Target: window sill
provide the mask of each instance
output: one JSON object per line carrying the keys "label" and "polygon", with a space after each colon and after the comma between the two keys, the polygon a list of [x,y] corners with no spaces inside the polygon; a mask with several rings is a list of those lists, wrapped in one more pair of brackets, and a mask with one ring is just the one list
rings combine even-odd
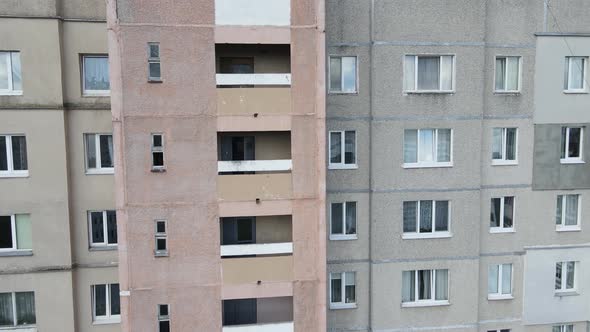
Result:
{"label": "window sill", "polygon": [[402,167],[406,169],[428,168],[448,168],[453,167],[453,163],[449,163],[442,163],[428,164],[410,163],[406,163],[402,164]]}
{"label": "window sill", "polygon": [[356,303],[330,303],[330,309],[333,310],[356,309],[357,307]]}
{"label": "window sill", "polygon": [[445,306],[449,306],[451,302],[447,301],[428,301],[408,302],[402,302],[401,306],[404,308],[425,307]]}
{"label": "window sill", "polygon": [[28,249],[22,249],[20,250],[14,250],[0,251],[0,257],[9,257],[28,256],[33,256],[33,251]]}
{"label": "window sill", "polygon": [[453,237],[451,232],[435,232],[433,233],[405,233],[402,235],[402,239],[406,240],[423,239],[434,239],[449,238]]}
{"label": "window sill", "polygon": [[156,168],[152,167],[151,170],[152,173],[165,173],[166,171],[166,169],[164,168]]}
{"label": "window sill", "polygon": [[0,173],[0,178],[25,178],[29,177],[29,172],[27,171],[25,172],[16,172],[4,173]]}
{"label": "window sill", "polygon": [[23,95],[23,91],[18,91],[14,90],[16,91],[0,91],[0,96],[21,96]]}
{"label": "window sill", "polygon": [[581,227],[579,226],[557,226],[556,228],[556,232],[579,232],[581,231]]}
{"label": "window sill", "polygon": [[341,91],[329,91],[328,94],[331,95],[355,95],[355,96],[359,94],[358,91],[347,92]]}
{"label": "window sill", "polygon": [[89,251],[93,252],[94,251],[116,251],[118,250],[118,246],[116,245],[112,245],[110,246],[97,246],[91,247],[90,246]]}
{"label": "window sill", "polygon": [[573,290],[568,290],[570,291],[555,291],[555,296],[558,297],[575,296],[580,295],[577,291]]}
{"label": "window sill", "polygon": [[492,93],[494,93],[494,95],[513,96],[517,96],[521,95],[521,92],[519,91],[502,91],[496,90]]}
{"label": "window sill", "polygon": [[508,160],[492,160],[492,166],[514,166],[518,165],[518,161]]}
{"label": "window sill", "polygon": [[328,166],[328,169],[333,170],[341,170],[354,169],[358,169],[358,165],[354,164],[355,165],[344,165],[332,164]]}
{"label": "window sill", "polygon": [[121,323],[121,319],[119,318],[117,319],[110,319],[98,320],[94,320],[92,323],[92,325],[104,325],[115,324],[119,324]]}
{"label": "window sill", "polygon": [[110,92],[91,92],[85,91],[82,95],[82,97],[86,98],[99,97],[110,97]]}
{"label": "window sill", "polygon": [[158,84],[159,83],[163,83],[163,80],[161,79],[148,79],[148,81],[146,82],[150,83],[154,83]]}
{"label": "window sill", "polygon": [[513,294],[488,294],[488,295],[487,299],[490,301],[495,301],[508,300],[512,300],[515,298],[511,295]]}
{"label": "window sill", "polygon": [[154,255],[156,258],[161,257],[169,257],[169,253],[167,252],[156,252],[158,251],[154,252]]}
{"label": "window sill", "polygon": [[87,169],[85,174],[88,175],[110,175],[114,174],[114,169],[110,168],[112,169]]}
{"label": "window sill", "polygon": [[22,326],[6,326],[0,327],[0,331],[9,331],[28,332],[36,332],[38,331],[36,327],[33,325],[26,325]]}
{"label": "window sill", "polygon": [[489,233],[495,234],[508,233],[515,233],[515,229],[513,228],[490,228]]}
{"label": "window sill", "polygon": [[590,93],[586,90],[563,90],[563,93],[566,94],[587,94]]}
{"label": "window sill", "polygon": [[584,161],[580,159],[560,159],[560,163],[563,164],[585,164],[585,161]]}
{"label": "window sill", "polygon": [[450,95],[455,94],[456,91],[452,90],[425,90],[421,91],[404,91],[403,93],[407,95]]}
{"label": "window sill", "polygon": [[353,240],[357,240],[358,238],[356,234],[345,235],[331,234],[330,233],[329,239],[332,241],[342,241]]}

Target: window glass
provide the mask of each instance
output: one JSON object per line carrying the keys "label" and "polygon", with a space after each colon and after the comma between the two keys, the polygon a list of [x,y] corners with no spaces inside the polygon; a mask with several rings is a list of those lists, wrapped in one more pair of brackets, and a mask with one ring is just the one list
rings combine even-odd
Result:
{"label": "window glass", "polygon": [[419,149],[419,162],[430,162],[434,161],[434,130],[420,130],[419,133],[420,146]]}
{"label": "window glass", "polygon": [[451,158],[451,129],[438,129],[437,132],[438,137],[437,144],[437,162],[450,162]]}
{"label": "window glass", "polygon": [[9,83],[10,78],[11,68],[9,68],[10,64],[10,62],[9,53],[5,52],[0,52],[0,90],[8,90],[10,87],[10,81]]}
{"label": "window glass", "polygon": [[96,136],[93,134],[84,135],[86,136],[86,146],[87,164],[87,168],[96,168],[96,155],[97,157],[96,150]]}
{"label": "window glass", "polygon": [[431,201],[420,201],[420,232],[423,233],[428,232],[426,233],[432,232],[433,202]]}
{"label": "window glass", "polygon": [[357,71],[356,66],[356,57],[342,57],[342,88],[344,92],[356,92],[356,75]]}
{"label": "window glass", "polygon": [[0,293],[0,326],[15,326],[14,317],[12,297],[12,293]]}
{"label": "window glass", "polygon": [[7,171],[8,169],[8,162],[6,145],[7,137],[5,136],[0,136],[0,171]]}
{"label": "window glass", "polygon": [[11,52],[12,77],[13,90],[17,90],[18,91],[22,90],[22,82],[21,67],[20,52]]}
{"label": "window glass", "polygon": [[356,301],[355,287],[356,287],[355,273],[353,272],[346,272],[345,275],[345,303],[355,303]]}
{"label": "window glass", "polygon": [[435,226],[435,230],[438,231],[448,231],[448,226],[449,206],[449,202],[447,201],[436,201],[435,208],[436,206],[435,216],[436,214]]}
{"label": "window glass", "polygon": [[343,204],[341,203],[332,203],[331,208],[332,230],[332,234],[342,234],[343,232],[343,227],[342,220],[343,216],[342,214],[343,208]]}
{"label": "window glass", "polygon": [[495,89],[499,91],[504,90],[504,88],[506,80],[505,73],[506,75],[506,58],[496,58],[496,70],[495,85]]}
{"label": "window glass", "polygon": [[563,267],[561,262],[557,262],[559,263],[556,263],[555,285],[555,289],[557,290],[561,290],[562,286],[562,275],[563,271],[562,267]]}
{"label": "window glass", "polygon": [[567,262],[567,274],[566,285],[566,289],[572,289],[574,288],[575,268],[575,262]]}
{"label": "window glass", "polygon": [[347,202],[346,205],[346,234],[356,234],[356,202]]}
{"label": "window glass", "polygon": [[403,202],[403,232],[416,232],[417,222],[416,224],[417,214],[417,201],[410,201],[406,202]]}
{"label": "window glass", "polygon": [[516,149],[517,129],[515,128],[506,128],[506,160],[516,160]]}
{"label": "window glass", "polygon": [[12,145],[13,165],[13,170],[27,170],[28,168],[27,162],[26,147],[26,141],[25,136],[11,136]]}
{"label": "window glass", "polygon": [[442,270],[437,270],[435,271],[436,275],[435,294],[435,300],[448,300],[448,270],[444,269],[440,269]]}
{"label": "window glass", "polygon": [[32,249],[32,226],[31,222],[30,215],[26,214],[19,214],[15,216],[16,229],[17,241],[17,249]]}
{"label": "window glass", "polygon": [[418,144],[418,130],[404,130],[404,163],[415,163],[419,160],[417,158]]}
{"label": "window glass", "polygon": [[330,135],[330,162],[333,163],[341,163],[342,159],[341,152],[342,148],[341,147],[341,133],[339,132],[331,132]]}
{"label": "window glass", "polygon": [[86,56],[83,58],[84,64],[84,91],[106,91],[110,90],[109,72],[109,68],[108,57],[104,56]]}
{"label": "window glass", "polygon": [[342,61],[340,57],[331,57],[330,60],[330,90],[336,92],[340,91],[342,87],[342,80],[341,82],[342,74],[342,70],[341,65]]}
{"label": "window glass", "polygon": [[331,273],[331,302],[334,303],[338,303],[342,302],[342,285],[341,274],[339,273]]}
{"label": "window glass", "polygon": [[15,295],[16,306],[17,320],[17,325],[33,325],[36,323],[35,306],[35,300],[33,292],[16,292]]}
{"label": "window glass", "polygon": [[503,264],[502,267],[502,294],[511,294],[511,289],[512,269],[512,264]]}
{"label": "window glass", "polygon": [[402,302],[411,302],[415,301],[415,271],[403,271],[402,278]]}
{"label": "window glass", "polygon": [[160,62],[150,62],[149,65],[149,77],[152,78],[160,78],[161,76],[161,67]]}
{"label": "window glass", "polygon": [[94,287],[95,315],[96,317],[105,316],[107,315],[107,310],[106,312],[107,306],[107,292],[106,285],[95,285]]}
{"label": "window glass", "polygon": [[254,241],[253,236],[253,220],[250,218],[237,218],[237,239],[238,243],[250,243]]}
{"label": "window glass", "polygon": [[346,131],[345,134],[345,164],[355,164],[356,162],[355,149],[356,151],[356,133],[353,131]]}
{"label": "window glass", "polygon": [[501,225],[500,217],[501,213],[501,198],[492,198],[491,201],[491,212],[490,223],[490,227],[500,227]]}
{"label": "window glass", "polygon": [[499,265],[490,265],[488,269],[488,294],[497,294],[499,290],[498,288],[499,282],[498,278],[499,274]]}
{"label": "window glass", "polygon": [[92,212],[90,213],[91,223],[91,235],[92,243],[96,243],[100,244],[105,242],[104,239],[105,233],[104,235],[103,213],[101,212]]}
{"label": "window glass", "polygon": [[503,227],[506,228],[511,228],[513,225],[513,217],[514,201],[514,197],[504,197],[504,222]]}
{"label": "window glass", "polygon": [[566,201],[565,220],[565,224],[566,226],[577,225],[578,221],[578,203],[579,195],[566,195]]}
{"label": "window glass", "polygon": [[108,244],[117,244],[118,242],[117,235],[117,231],[116,212],[114,211],[106,211],[107,219]]}
{"label": "window glass", "polygon": [[12,223],[11,216],[0,216],[0,249],[9,249],[14,248],[14,245],[12,235]]}
{"label": "window glass", "polygon": [[431,270],[419,270],[418,273],[418,295],[419,295],[418,299],[421,300],[427,300],[432,298],[431,293]]}
{"label": "window glass", "polygon": [[110,287],[110,297],[109,295],[110,301],[110,311],[111,315],[120,315],[120,303],[119,288],[119,284],[111,284]]}
{"label": "window glass", "polygon": [[439,90],[440,57],[433,57],[419,56],[418,59],[418,90]]}
{"label": "window glass", "polygon": [[113,168],[113,146],[112,135],[99,135],[100,142],[101,164],[101,168]]}

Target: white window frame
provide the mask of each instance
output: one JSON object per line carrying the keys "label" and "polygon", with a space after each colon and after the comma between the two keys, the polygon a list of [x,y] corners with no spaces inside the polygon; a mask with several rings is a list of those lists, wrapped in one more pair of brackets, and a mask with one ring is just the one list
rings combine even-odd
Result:
{"label": "white window frame", "polygon": [[[358,149],[357,130],[332,130],[328,132],[328,155],[329,169],[358,169]],[[355,138],[354,155],[355,159],[353,164],[345,164],[345,151],[346,147],[345,140],[345,132],[353,132]],[[341,147],[341,162],[337,163],[332,163],[331,158],[331,151],[332,133],[340,133]]]}
{"label": "white window frame", "polygon": [[[521,92],[522,86],[522,56],[512,55],[496,55],[494,61],[494,73],[493,77],[494,77],[493,83],[494,93],[501,94],[517,94]],[[496,90],[496,81],[497,59],[506,59],[505,73],[504,74],[505,80],[508,76],[507,58],[518,58],[518,85],[517,90],[508,90],[506,80],[504,83],[504,90]]]}
{"label": "white window frame", "polygon": [[[6,144],[7,162],[7,171],[0,171],[0,178],[19,177],[28,177],[29,175],[28,165],[27,166],[27,170],[14,170],[14,165],[12,145],[12,137],[18,137],[22,136],[25,137],[25,143],[26,141],[26,135],[22,134],[2,134],[1,136],[5,137]],[[28,152],[26,150],[27,156],[27,165],[28,163]],[[26,149],[28,150],[28,145]]]}
{"label": "white window frame", "polygon": [[[330,230],[329,239],[338,241],[339,240],[358,240],[358,201],[345,201],[343,202],[331,202],[330,205],[330,212],[329,210],[330,216]],[[342,204],[342,218],[343,232],[345,233],[339,234],[334,234],[332,231],[332,204]],[[356,203],[355,216],[355,226],[356,232],[353,234],[345,234],[346,226],[346,206],[350,203]]]}
{"label": "white window frame", "polygon": [[[346,94],[351,95],[358,94],[359,90],[359,67],[358,56],[354,55],[329,55],[328,60],[328,94]],[[355,62],[355,91],[344,91],[343,86],[344,78],[342,68],[342,58],[354,58]],[[341,82],[339,90],[332,90],[331,81],[331,58],[341,58]]]}
{"label": "white window frame", "polygon": [[[19,325],[17,321],[18,317],[17,316],[16,293],[22,293],[20,292],[0,292],[1,293],[7,293],[11,294],[12,300],[12,307],[13,319],[14,325],[6,325],[0,326],[0,331],[5,331],[3,330],[10,331],[21,331],[25,332],[30,331],[26,328],[35,327],[37,324],[23,324]],[[37,314],[35,311],[35,321],[37,318]],[[36,332],[37,330],[35,329],[30,332]],[[27,291],[23,293],[31,292],[32,291]],[[35,305],[36,307],[36,302]]]}
{"label": "white window frame", "polygon": [[[498,293],[488,293],[488,300],[504,300],[513,299],[514,268],[512,263],[505,263],[501,264],[492,264],[491,266],[497,266],[497,285]],[[503,286],[503,277],[502,279],[504,267],[506,265],[510,265],[510,275],[511,279],[510,282],[510,293],[506,294],[502,292]],[[490,282],[488,279],[488,283]]]}
{"label": "white window frame", "polygon": [[[13,85],[14,85],[13,73],[12,64],[12,54],[18,53],[20,59],[20,51],[0,51],[0,57],[6,57],[8,80],[8,89],[0,89],[0,95],[13,96],[23,95],[23,89],[15,90]],[[22,61],[21,63],[21,78],[22,76]]]}
{"label": "white window frame", "polygon": [[[148,51],[148,81],[151,82],[162,82],[161,71],[161,56],[160,51],[161,53],[160,43],[158,42],[148,42],[147,44],[148,48],[147,53]],[[160,65],[160,76],[158,77],[152,77],[151,74],[150,66],[152,63],[156,63]],[[155,44],[158,48],[158,57],[151,57],[151,46]]]}
{"label": "white window frame", "polygon": [[[572,126],[565,126],[566,130],[565,141],[565,154],[564,158],[560,158],[560,164],[576,164],[585,163],[583,158],[584,138],[584,134],[585,128],[581,126],[580,127]],[[570,130],[578,128],[580,129],[580,142],[579,147],[580,155],[577,157],[569,157],[568,154],[570,135]]]}
{"label": "white window frame", "polygon": [[18,243],[16,223],[16,218],[17,214],[2,214],[2,216],[10,216],[11,220],[11,231],[12,241],[13,247],[9,248],[0,248],[0,253],[5,252],[32,252],[32,249],[18,249]]}
{"label": "white window frame", "polygon": [[[416,232],[404,232],[403,227],[403,203],[402,206],[402,239],[419,239],[442,238],[447,238],[452,237],[451,228],[451,200],[437,200],[440,201],[446,201],[448,204],[447,231],[436,231],[436,227],[435,223],[436,219],[436,200],[413,200],[411,201],[403,201],[406,202],[417,202],[416,223]],[[420,224],[421,220],[420,215],[420,207],[421,201],[431,201],[433,205],[432,218],[432,232],[420,232]]]}
{"label": "white window frame", "polygon": [[[500,226],[496,227],[490,227],[489,233],[515,233],[515,226],[516,222],[515,218],[516,214],[516,196],[501,196],[499,197],[492,197],[492,199],[500,199],[500,215],[501,217],[500,222]],[[512,227],[506,228],[504,226],[505,197],[512,197],[513,199],[512,223]],[[489,206],[491,210],[494,206]]]}
{"label": "white window frame", "polygon": [[[441,306],[450,305],[450,285],[451,275],[449,269],[424,269],[420,270],[416,269],[417,270],[402,271],[405,272],[413,272],[414,278],[414,287],[415,301],[401,302],[402,307],[418,307],[437,306]],[[430,289],[431,299],[419,299],[419,289],[418,272],[421,271],[430,271],[431,276],[430,281]],[[436,300],[436,280],[437,270],[447,270],[447,300]],[[403,288],[403,282],[402,285]]]}
{"label": "white window frame", "polygon": [[[425,54],[404,54],[402,60],[404,71],[404,78],[403,85],[404,93],[409,94],[452,94],[456,92],[456,54],[429,54]],[[421,57],[436,57],[436,56],[440,57],[439,68],[439,90],[418,90],[418,59]],[[452,56],[452,65],[451,80],[452,86],[451,90],[442,90],[441,72],[442,68],[442,56]],[[405,77],[407,74],[405,71],[405,62],[407,56],[414,56],[414,85],[413,89],[406,89],[405,84]]]}
{"label": "white window frame", "polygon": [[[106,58],[108,62],[109,60],[108,54],[82,54],[81,57],[82,66],[81,64],[82,72],[81,76],[82,78],[82,96],[89,97],[105,97],[110,96],[110,90],[90,90],[86,89],[85,68],[85,58]],[[109,84],[110,82],[110,76],[109,78]]]}
{"label": "white window frame", "polygon": [[[561,263],[562,268],[561,287],[560,289],[554,289],[556,296],[565,295],[570,295],[577,294],[578,278],[579,262],[575,261],[560,261],[555,263],[555,268],[554,273],[554,277],[557,271],[557,264]],[[567,279],[569,272],[567,267],[568,263],[574,262],[574,267],[573,288],[567,288]]]}
{"label": "white window frame", "polygon": [[[168,229],[168,224],[167,220],[163,219],[157,219],[154,223],[154,232],[155,236],[154,245],[154,253],[156,257],[164,257],[169,256],[169,242],[167,237]],[[166,242],[166,249],[164,250],[157,250],[158,246],[157,245],[158,239],[164,239]],[[157,226],[158,227],[158,222],[163,222],[165,227],[165,232],[158,232]]]}
{"label": "white window frame", "polygon": [[[153,171],[164,171],[166,168],[166,164],[164,150],[165,141],[164,140],[164,134],[162,133],[152,133],[151,136],[151,157],[152,163],[151,167]],[[163,164],[162,166],[158,166],[154,165],[154,153],[162,153],[162,158]],[[161,146],[157,147],[154,144],[154,139],[157,135],[161,137]]]}
{"label": "white window frame", "polygon": [[[492,147],[494,143],[493,129],[502,129],[502,140],[501,144],[502,148],[502,159],[494,159],[492,155],[492,165],[496,166],[513,165],[518,165],[518,154],[519,132],[518,127],[493,127],[492,130]],[[515,150],[515,160],[506,160],[507,144],[507,129],[516,129]],[[493,154],[493,147],[492,152]]]}
{"label": "white window frame", "polygon": [[[574,332],[575,329],[575,325],[573,324],[556,324],[558,325],[553,325],[553,327],[552,332],[553,332],[555,328],[559,328],[559,331],[562,332]],[[572,328],[568,330],[569,327],[571,327]]]}
{"label": "white window frame", "polygon": [[[417,130],[417,151],[416,149],[417,157],[417,161],[414,163],[407,163],[404,161],[402,165],[403,168],[434,168],[449,167],[453,167],[454,141],[454,130],[450,128],[423,128],[419,129],[404,129],[403,134],[403,138],[402,142],[404,142],[405,138],[405,130]],[[434,150],[433,159],[435,161],[429,162],[421,162],[419,159],[421,146],[420,137],[420,132],[425,130],[430,130],[434,131],[434,141],[433,146]],[[438,156],[438,130],[450,130],[450,161],[446,162],[437,162]],[[402,158],[404,158],[405,153],[404,148],[404,143],[402,143]]]}
{"label": "white window frame", "polygon": [[[574,93],[572,94],[581,93],[588,93],[588,89],[587,82],[588,78],[587,74],[588,60],[589,58],[586,56],[566,56],[568,64],[567,90],[566,88],[563,93]],[[583,89],[575,89],[571,88],[571,84],[572,70],[573,62],[570,60],[573,58],[581,58],[583,61],[583,69],[582,73],[583,77]]]}
{"label": "white window frame", "polygon": [[[158,312],[157,311],[158,323],[158,332],[160,328],[159,325],[160,322],[166,322],[166,320],[169,324],[170,326],[170,305],[168,304],[158,304],[157,308]],[[167,315],[161,315],[161,310],[160,308],[165,306],[166,308],[167,306]]]}
{"label": "white window frame", "polygon": [[[88,222],[89,242],[90,248],[118,248],[118,239],[117,243],[111,244],[108,243],[108,231],[107,212],[112,210],[92,210],[87,213],[88,218]],[[91,214],[93,213],[102,213],[103,223],[103,227],[104,241],[101,243],[94,243],[92,240],[92,223]]]}
{"label": "white window frame", "polygon": [[[86,174],[114,174],[114,160],[115,156],[114,151],[114,140],[113,143],[113,167],[101,167],[101,157],[100,136],[113,136],[112,133],[85,133],[84,136],[85,163],[86,170]],[[87,149],[87,137],[92,135],[95,136],[95,149],[96,157],[95,155],[96,164],[96,168],[90,168],[88,164],[88,155],[89,151]]]}
{"label": "white window frame", "polygon": [[[111,291],[111,285],[115,284],[117,283],[106,283],[108,284],[95,284],[91,286],[92,292],[92,297],[91,301],[92,307],[92,311],[93,325],[106,324],[113,324],[121,322],[121,315],[111,315],[111,300],[112,296]],[[106,288],[105,294],[106,298],[106,316],[96,316],[96,286],[102,286],[104,285]],[[120,293],[115,295],[120,296]]]}
{"label": "white window frame", "polygon": [[[330,309],[353,309],[357,308],[357,273],[354,271],[347,271],[345,272],[333,272],[329,273],[329,299]],[[355,273],[355,303],[346,303],[346,273]],[[340,274],[341,279],[341,302],[332,302],[332,286],[331,288],[332,280],[332,274]]]}
{"label": "white window frame", "polygon": [[[562,202],[560,222],[559,224],[556,224],[556,231],[560,232],[575,231],[581,231],[581,222],[582,200],[582,194],[563,194],[561,195],[557,195],[557,197],[562,196]],[[567,202],[567,196],[577,196],[577,203],[578,207],[577,212],[577,225],[565,225],[566,212]]]}

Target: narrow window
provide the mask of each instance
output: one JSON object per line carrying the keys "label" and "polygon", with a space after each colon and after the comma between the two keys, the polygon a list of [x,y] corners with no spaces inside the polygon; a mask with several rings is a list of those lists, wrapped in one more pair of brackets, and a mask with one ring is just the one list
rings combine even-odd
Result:
{"label": "narrow window", "polygon": [[501,329],[499,330],[488,330],[488,332],[511,332],[511,329]]}
{"label": "narrow window", "polygon": [[494,233],[503,232],[514,232],[514,204],[515,198],[512,196],[507,196],[503,197],[491,198],[490,228],[490,232]]}
{"label": "narrow window", "polygon": [[513,165],[517,164],[517,128],[493,128],[492,149],[492,165]]}
{"label": "narrow window", "polygon": [[330,240],[341,240],[356,239],[357,202],[352,202],[335,203],[331,203],[330,215],[331,225]]}
{"label": "narrow window", "polygon": [[100,284],[91,286],[92,294],[93,322],[112,322],[114,323],[120,322],[120,308],[119,285],[118,283],[116,284]]}
{"label": "narrow window", "polygon": [[356,308],[356,272],[343,272],[341,273],[330,273],[330,308],[335,309]]}
{"label": "narrow window", "polygon": [[160,51],[160,44],[156,42],[149,42],[148,45],[148,81],[153,82],[161,82],[161,74]]}
{"label": "narrow window", "polygon": [[576,287],[576,267],[577,263],[574,261],[566,261],[562,262],[556,262],[555,285],[555,293],[564,292],[570,292],[575,291]]}
{"label": "narrow window", "polygon": [[449,205],[449,201],[444,201],[423,200],[419,201],[407,201],[403,202],[403,237],[408,239],[417,238],[422,238],[435,237],[439,236],[444,237],[450,236],[449,229],[450,212]]}
{"label": "narrow window", "polygon": [[158,332],[169,332],[170,330],[169,306],[168,304],[167,304],[159,304],[158,307],[158,328],[159,328]]}
{"label": "narrow window", "polygon": [[576,230],[580,230],[579,218],[580,220],[580,195],[576,194],[570,194],[566,195],[557,195],[556,218],[556,225],[558,231]]}
{"label": "narrow window", "polygon": [[28,171],[27,150],[26,139],[24,135],[0,135],[0,177],[15,177],[28,176]]}
{"label": "narrow window", "polygon": [[89,240],[91,248],[102,248],[109,247],[116,248],[118,242],[117,237],[117,231],[116,212],[113,210],[109,210],[105,211],[92,211],[88,213],[89,219]]}
{"label": "narrow window", "polygon": [[114,171],[113,146],[113,139],[111,134],[85,134],[86,158],[86,166],[87,174],[112,174]]}
{"label": "narrow window", "polygon": [[565,74],[564,83],[564,90],[567,92],[586,92],[587,88],[586,76],[588,57],[571,56],[573,57],[566,57],[565,60],[564,76]]}
{"label": "narrow window", "polygon": [[0,329],[8,327],[21,327],[34,326],[36,323],[35,300],[34,292],[14,292],[12,293],[0,293]]}
{"label": "narrow window", "polygon": [[97,96],[108,96],[110,92],[109,65],[108,56],[104,55],[82,55],[82,69],[83,75],[82,82],[84,95]]}
{"label": "narrow window", "polygon": [[557,325],[553,326],[552,331],[553,332],[573,332],[574,330],[574,325],[572,324],[566,324],[564,325]]}
{"label": "narrow window", "polygon": [[155,220],[155,256],[168,256],[167,237],[167,220]]}
{"label": "narrow window", "polygon": [[344,169],[357,168],[356,147],[356,131],[329,131],[329,144],[330,148],[329,165],[329,169]]}
{"label": "narrow window", "polygon": [[517,56],[497,56],[496,59],[495,88],[495,91],[501,93],[505,92],[510,93],[518,92],[520,89],[520,69],[521,57]]}
{"label": "narrow window", "polygon": [[151,146],[152,162],[152,171],[162,171],[165,169],[164,160],[164,138],[163,134],[151,134],[152,142]]}
{"label": "narrow window", "polygon": [[0,216],[0,252],[7,251],[32,250],[32,226],[30,216],[29,214],[17,214],[15,215],[6,215]]}
{"label": "narrow window", "polygon": [[0,51],[0,95],[22,95],[22,78],[21,69],[20,52],[6,51]]}
{"label": "narrow window", "polygon": [[357,93],[357,57],[353,56],[331,56],[329,69],[330,73],[329,88],[330,93]]}
{"label": "narrow window", "polygon": [[583,135],[583,127],[562,127],[561,150],[561,156],[560,163],[579,163],[583,161],[582,155]]}
{"label": "narrow window", "polygon": [[412,168],[413,167],[447,167],[452,166],[452,129],[408,129],[404,131],[404,141],[403,145],[404,151],[404,167]]}
{"label": "narrow window", "polygon": [[439,269],[435,270],[417,270],[403,271],[402,276],[402,305],[411,306],[416,304],[429,305],[445,304],[448,303],[448,298],[449,276],[448,269]]}
{"label": "narrow window", "polygon": [[512,264],[500,264],[498,265],[493,265],[489,266],[488,271],[488,300],[505,299],[512,299]]}
{"label": "narrow window", "polygon": [[404,62],[404,90],[407,92],[444,92],[449,93],[454,90],[454,56],[450,55],[406,55]]}

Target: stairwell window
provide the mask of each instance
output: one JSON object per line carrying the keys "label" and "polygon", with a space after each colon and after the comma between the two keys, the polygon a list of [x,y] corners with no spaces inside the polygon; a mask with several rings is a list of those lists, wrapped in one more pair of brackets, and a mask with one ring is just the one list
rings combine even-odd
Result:
{"label": "stairwell window", "polygon": [[402,307],[424,306],[449,305],[449,276],[448,269],[437,269],[435,270],[417,270],[403,271],[402,276]]}
{"label": "stairwell window", "polygon": [[159,256],[163,257],[168,256],[167,235],[167,220],[155,220],[155,256]]}
{"label": "stairwell window", "polygon": [[358,168],[357,164],[356,149],[356,131],[329,131],[329,169],[353,169]]}
{"label": "stairwell window", "polygon": [[566,195],[557,195],[556,218],[556,231],[575,231],[580,230],[580,218],[581,212],[580,205],[580,195],[576,194],[570,194]]}
{"label": "stairwell window", "polygon": [[22,95],[22,76],[21,69],[20,52],[16,51],[0,51],[0,95]]}
{"label": "stairwell window", "polygon": [[329,74],[330,78],[329,83],[329,93],[357,93],[357,56],[330,56]]}
{"label": "stairwell window", "polygon": [[552,332],[574,332],[574,325],[572,324],[566,324],[564,325],[554,325],[552,329]]}
{"label": "stairwell window", "polygon": [[357,233],[356,229],[357,221],[357,202],[344,202],[342,203],[331,203],[330,216],[330,240],[352,240],[357,239]]}
{"label": "stairwell window", "polygon": [[576,270],[577,262],[573,261],[565,261],[556,263],[555,282],[555,291],[556,295],[560,295],[562,293],[575,293],[576,289]]}
{"label": "stairwell window", "polygon": [[113,144],[113,139],[111,134],[85,134],[86,162],[86,174],[114,174]]}
{"label": "stairwell window", "polygon": [[107,55],[82,55],[82,69],[83,75],[82,80],[83,90],[83,94],[87,96],[110,96],[109,60]]}
{"label": "stairwell window", "polygon": [[148,45],[148,82],[162,82],[161,73],[160,50],[160,44],[157,42],[149,42]]}
{"label": "stairwell window", "polygon": [[343,272],[341,273],[330,273],[330,309],[345,309],[356,308],[356,272]]}
{"label": "stairwell window", "polygon": [[116,249],[118,241],[117,236],[117,230],[116,211],[112,210],[107,210],[105,211],[92,211],[88,213],[89,217],[89,237],[90,247],[93,248]]}
{"label": "stairwell window", "polygon": [[582,152],[583,144],[584,128],[580,127],[562,127],[561,148],[561,157],[560,162],[563,164],[574,163],[583,163],[583,157]]}
{"label": "stairwell window", "polygon": [[28,171],[27,148],[26,139],[24,135],[0,135],[0,177],[25,177],[29,175]]}
{"label": "stairwell window", "polygon": [[512,299],[512,264],[500,264],[498,265],[490,265],[488,269],[488,300],[495,300]]}
{"label": "stairwell window", "polygon": [[452,93],[454,90],[454,76],[455,56],[451,55],[406,55],[404,58],[404,92],[409,93]]}
{"label": "stairwell window", "polygon": [[118,283],[115,284],[99,284],[91,286],[92,292],[92,300],[93,320],[94,324],[101,324],[120,323],[120,308],[119,285]]}
{"label": "stairwell window", "polygon": [[25,329],[28,327],[33,327],[36,323],[35,297],[34,292],[8,292],[6,293],[0,293],[0,329],[2,330],[7,329],[12,332],[14,327],[16,330]]}
{"label": "stairwell window", "polygon": [[452,129],[406,129],[404,132],[404,141],[403,145],[404,153],[404,168],[439,167],[452,167]]}
{"label": "stairwell window", "polygon": [[170,324],[169,309],[169,305],[167,304],[159,304],[158,307],[158,332],[170,332]]}
{"label": "stairwell window", "polygon": [[512,196],[507,196],[501,197],[492,198],[491,201],[490,228],[490,233],[514,232],[514,218],[515,198]]}
{"label": "stairwell window", "polygon": [[151,139],[152,143],[151,144],[152,166],[152,171],[165,171],[164,158],[164,138],[163,134],[157,133],[151,135]]}
{"label": "stairwell window", "polygon": [[420,200],[422,201],[407,201],[403,202],[403,239],[410,239],[429,238],[450,237],[451,235],[449,230],[450,212],[450,206],[449,201]]}
{"label": "stairwell window", "polygon": [[521,57],[517,56],[497,56],[495,63],[495,93],[517,93],[520,91],[521,63]]}
{"label": "stairwell window", "polygon": [[569,93],[587,93],[587,73],[588,57],[571,56],[565,58],[564,77],[564,92]]}
{"label": "stairwell window", "polygon": [[29,214],[14,214],[12,215],[0,215],[0,254],[4,252],[31,252],[32,248],[32,226],[31,219]]}
{"label": "stairwell window", "polygon": [[517,128],[493,128],[492,149],[492,165],[517,165]]}

